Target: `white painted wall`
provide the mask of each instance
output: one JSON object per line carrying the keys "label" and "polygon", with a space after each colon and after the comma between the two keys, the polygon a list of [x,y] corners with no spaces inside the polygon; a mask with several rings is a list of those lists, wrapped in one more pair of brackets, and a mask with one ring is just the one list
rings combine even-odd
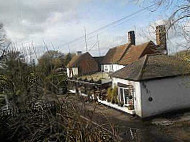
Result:
{"label": "white painted wall", "polygon": [[118,78],[113,78],[112,81],[112,87],[116,86],[118,82],[124,84],[128,85],[132,85],[134,88],[134,107],[135,113],[139,116],[143,115],[142,114],[141,107],[141,93],[140,84],[139,82],[131,81],[126,80]]}
{"label": "white painted wall", "polygon": [[[156,80],[144,81],[140,83],[142,96],[142,103],[141,101],[142,107],[142,116],[140,117],[147,117],[166,112],[173,110],[181,109],[190,107],[190,77],[181,76],[181,77],[166,78],[164,79]],[[154,98],[153,99],[151,102],[147,99],[150,97]]]}
{"label": "white painted wall", "polygon": [[70,68],[72,69],[72,73],[71,75],[68,67],[67,70],[67,76],[70,77],[77,76],[78,74],[78,68]]}
{"label": "white painted wall", "polygon": [[123,68],[124,66],[125,68],[125,66],[117,64],[104,64],[106,65],[101,65],[101,67],[102,71],[107,72],[114,72]]}

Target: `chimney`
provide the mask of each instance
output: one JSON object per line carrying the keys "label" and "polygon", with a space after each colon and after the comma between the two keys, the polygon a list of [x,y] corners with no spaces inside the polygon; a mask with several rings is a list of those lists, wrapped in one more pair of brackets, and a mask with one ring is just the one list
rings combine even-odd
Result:
{"label": "chimney", "polygon": [[77,51],[76,54],[77,55],[79,56],[82,55],[82,51]]}
{"label": "chimney", "polygon": [[160,25],[156,27],[156,42],[159,47],[159,48],[163,53],[167,54],[167,47],[166,34],[166,30],[165,25]]}
{"label": "chimney", "polygon": [[129,31],[128,34],[128,43],[131,43],[129,44],[135,45],[135,32],[133,31]]}

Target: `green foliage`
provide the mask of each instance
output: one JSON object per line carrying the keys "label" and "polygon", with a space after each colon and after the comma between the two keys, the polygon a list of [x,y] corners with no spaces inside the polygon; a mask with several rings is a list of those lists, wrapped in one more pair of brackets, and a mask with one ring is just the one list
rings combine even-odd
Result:
{"label": "green foliage", "polygon": [[70,53],[68,53],[65,58],[64,65],[65,63],[65,66],[70,62],[72,58],[72,54]]}
{"label": "green foliage", "polygon": [[[52,99],[53,93],[59,93],[59,88],[66,89],[66,76],[65,72],[61,70],[57,70],[60,66],[60,61],[57,57],[49,62],[46,57],[42,59],[36,68],[35,64],[30,65],[25,62],[23,55],[16,51],[12,51],[7,53],[5,57],[2,61],[2,65],[0,69],[0,93],[4,96],[0,99],[0,106],[4,106],[7,101],[3,97],[8,96],[12,100],[11,103],[15,106],[13,110],[18,110],[20,111],[15,111],[16,115],[14,117],[10,116],[10,117],[1,118],[0,125],[1,130],[0,135],[2,141],[88,141],[90,142],[99,141],[104,137],[103,141],[111,141],[110,138],[115,139],[115,135],[116,134],[112,135],[100,127],[95,127],[91,120],[88,122],[82,118],[80,112],[82,109],[78,108],[78,103],[74,102],[72,103],[73,100],[66,101],[62,104],[56,104],[55,106],[47,105],[43,105],[46,103],[42,103],[47,99]],[[45,108],[48,106],[52,108]]]}
{"label": "green foliage", "polygon": [[[36,68],[35,64],[30,65],[25,62],[24,56],[17,51],[9,51],[4,57],[1,61],[2,65],[0,69],[0,93],[7,95],[12,104],[17,105],[24,105],[28,98],[28,97],[32,97],[37,98],[46,94],[53,94],[64,93],[67,91],[66,82],[66,77],[67,79],[65,72],[62,70],[55,70],[58,68],[62,66],[62,62],[60,58],[60,54],[53,52],[51,57],[49,54],[46,54],[40,58],[38,66]],[[49,59],[50,57],[54,59]]]}
{"label": "green foliage", "polygon": [[25,62],[22,54],[19,53],[21,52],[15,51],[9,51],[2,60],[2,67],[0,70],[0,89],[1,93],[8,95],[8,97],[12,99],[16,102],[18,103],[17,97],[21,95],[25,96],[28,95],[30,89],[31,83],[29,79],[30,77],[31,79],[31,74],[29,74],[33,71],[31,66],[28,66]]}
{"label": "green foliage", "polygon": [[40,61],[39,62],[37,66],[37,72],[39,76],[42,80],[43,84],[43,87],[45,91],[45,94],[50,92],[55,94],[60,93],[66,93],[67,90],[66,85],[66,79],[67,77],[65,72],[64,71],[65,66],[64,61],[65,59],[64,54],[57,51],[49,51],[45,53],[44,54],[38,61]]}
{"label": "green foliage", "polygon": [[113,90],[112,91],[112,103],[118,103],[118,87],[114,86]]}
{"label": "green foliage", "polygon": [[112,101],[112,88],[110,88],[112,87],[108,88],[107,93],[107,101],[110,102]]}
{"label": "green foliage", "polygon": [[108,87],[107,94],[107,101],[110,102],[114,103],[118,103],[118,88],[115,86],[112,90],[111,86],[109,89]]}
{"label": "green foliage", "polygon": [[190,51],[189,50],[185,50],[183,51],[178,52],[174,55],[177,57],[181,59],[186,61],[190,61]]}
{"label": "green foliage", "polygon": [[66,93],[67,92],[66,83],[66,78],[67,78],[65,73],[52,73],[48,75],[45,79],[46,84],[44,85],[46,85],[46,89],[47,89],[52,92],[56,94],[61,93],[58,91],[61,89],[62,90],[61,94],[62,93]]}
{"label": "green foliage", "polygon": [[57,51],[49,51],[45,53],[38,59],[38,70],[43,72],[44,77],[45,76],[48,76],[52,71],[58,68],[63,68],[65,67],[64,62],[64,54]]}

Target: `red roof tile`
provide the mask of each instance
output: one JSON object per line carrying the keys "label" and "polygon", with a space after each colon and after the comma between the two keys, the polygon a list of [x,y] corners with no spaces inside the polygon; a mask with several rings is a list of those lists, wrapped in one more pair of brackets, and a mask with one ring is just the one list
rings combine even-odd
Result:
{"label": "red roof tile", "polygon": [[102,62],[102,64],[109,64],[118,63],[120,59],[121,59],[123,55],[126,51],[128,47],[129,44],[123,44],[125,45],[121,45],[110,49],[105,56]]}
{"label": "red roof tile", "polygon": [[119,64],[126,65],[127,65],[137,60],[141,57],[147,54],[150,54],[159,53],[156,49],[156,45],[151,41],[148,42],[143,44],[137,45],[131,45],[127,51],[119,62]]}
{"label": "red roof tile", "polygon": [[98,64],[94,58],[87,52],[83,54],[79,56],[79,55],[74,56],[69,63],[68,62],[67,68],[72,68],[77,67],[79,70],[79,75],[83,75],[93,73],[98,71],[99,69]]}

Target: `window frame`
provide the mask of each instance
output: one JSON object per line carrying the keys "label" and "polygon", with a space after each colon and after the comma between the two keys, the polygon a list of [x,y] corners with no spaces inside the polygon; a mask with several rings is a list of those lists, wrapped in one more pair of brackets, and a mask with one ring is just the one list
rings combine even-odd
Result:
{"label": "window frame", "polygon": [[[129,96],[132,96],[133,98],[132,102],[133,100],[133,105],[134,103],[134,90],[132,91],[130,87],[118,87],[118,89],[119,93],[118,91],[119,97],[119,101],[123,101],[121,100],[123,99],[124,106],[128,106],[131,104],[128,102],[132,101],[129,99]],[[128,95],[126,98],[126,96],[125,92],[124,94],[125,90],[128,90]],[[122,94],[120,93],[122,92]],[[121,90],[122,88],[122,91]]]}

